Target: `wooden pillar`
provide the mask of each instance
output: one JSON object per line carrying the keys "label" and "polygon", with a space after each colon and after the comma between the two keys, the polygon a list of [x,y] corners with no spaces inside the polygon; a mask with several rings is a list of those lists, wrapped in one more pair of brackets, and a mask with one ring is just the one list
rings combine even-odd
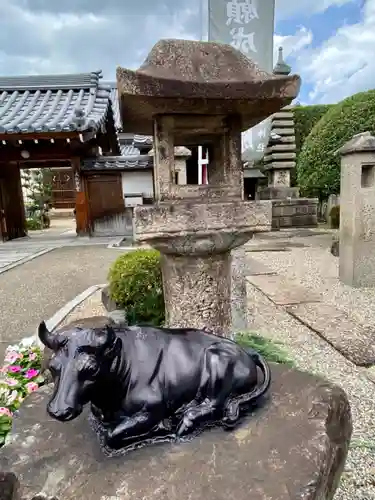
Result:
{"label": "wooden pillar", "polygon": [[80,167],[80,157],[76,157],[71,159],[71,163],[73,170],[74,180],[76,195],[75,199],[76,223],[76,231],[77,235],[85,235],[89,234],[89,207],[87,193],[85,188],[85,184],[81,176]]}

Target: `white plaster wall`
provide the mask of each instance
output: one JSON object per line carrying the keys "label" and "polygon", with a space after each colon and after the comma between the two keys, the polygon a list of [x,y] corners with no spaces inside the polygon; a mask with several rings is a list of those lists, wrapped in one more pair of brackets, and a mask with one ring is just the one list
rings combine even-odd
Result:
{"label": "white plaster wall", "polygon": [[142,171],[130,172],[128,171],[122,172],[122,184],[124,198],[127,195],[142,193],[145,197],[153,197],[154,195],[153,181],[152,170]]}

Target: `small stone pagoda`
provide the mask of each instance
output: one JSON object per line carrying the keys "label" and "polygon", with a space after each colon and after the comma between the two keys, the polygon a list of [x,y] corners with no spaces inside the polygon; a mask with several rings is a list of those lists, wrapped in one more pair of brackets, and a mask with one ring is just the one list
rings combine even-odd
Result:
{"label": "small stone pagoda", "polygon": [[[264,159],[264,169],[268,176],[268,186],[260,188],[255,197],[261,200],[272,200],[272,229],[278,229],[292,227],[309,227],[317,225],[317,215],[318,199],[299,198],[299,187],[291,187],[291,173],[296,166],[296,153],[295,128],[293,106],[287,106],[274,114],[272,118],[270,137]],[[278,60],[273,71],[274,76],[287,77],[291,72],[291,68],[284,60],[282,47],[280,46]]]}
{"label": "small stone pagoda", "polygon": [[[267,190],[270,198],[297,198],[300,190],[296,187],[290,187],[291,171],[296,167],[296,148],[293,109],[288,106],[273,115],[271,126],[271,134],[270,138],[264,159],[265,169],[268,174],[268,187],[262,189],[262,199],[266,198]],[[283,55],[283,50],[280,46],[278,60],[273,72],[275,75],[288,76],[291,72],[291,67],[284,62]]]}
{"label": "small stone pagoda", "polygon": [[[269,231],[271,227],[271,206],[269,202],[243,202],[242,197],[243,175],[241,157],[241,133],[288,105],[297,96],[301,80],[297,75],[287,76],[272,75],[260,70],[258,66],[230,45],[182,40],[162,40],[155,45],[143,65],[136,71],[118,68],[117,81],[124,132],[131,131],[145,135],[154,134],[154,159],[155,205],[135,207],[134,224],[138,241],[147,243],[161,252],[167,325],[174,327],[208,328],[227,336],[231,329],[231,250],[246,243],[255,232]],[[193,146],[198,144],[210,144],[212,152],[208,185],[176,185],[174,147],[179,146]]]}

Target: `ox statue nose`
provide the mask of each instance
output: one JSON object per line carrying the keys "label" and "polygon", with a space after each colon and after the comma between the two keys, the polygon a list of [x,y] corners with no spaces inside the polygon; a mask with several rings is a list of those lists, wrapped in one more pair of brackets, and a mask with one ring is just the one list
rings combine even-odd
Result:
{"label": "ox statue nose", "polygon": [[75,408],[67,406],[61,407],[51,402],[47,406],[47,411],[50,416],[55,419],[62,422],[66,422],[74,419],[81,413],[82,409],[80,408]]}

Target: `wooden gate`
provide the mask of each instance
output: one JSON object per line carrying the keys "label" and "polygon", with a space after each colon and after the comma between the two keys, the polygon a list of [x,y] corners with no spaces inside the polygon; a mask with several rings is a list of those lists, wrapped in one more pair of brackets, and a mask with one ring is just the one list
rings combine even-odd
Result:
{"label": "wooden gate", "polygon": [[76,195],[74,183],[74,175],[73,170],[70,166],[69,168],[64,167],[62,168],[53,168],[50,172],[52,180],[52,185],[51,202],[53,207],[57,209],[71,209],[75,208],[75,199]]}
{"label": "wooden gate", "polygon": [[26,235],[26,224],[23,200],[19,165],[15,163],[9,164],[0,164],[0,237],[5,241],[15,239]]}
{"label": "wooden gate", "polygon": [[103,174],[91,175],[87,177],[87,186],[91,229],[92,229],[94,221],[100,219],[122,213],[125,211],[123,195],[121,177],[121,173],[115,173],[113,174]]}

